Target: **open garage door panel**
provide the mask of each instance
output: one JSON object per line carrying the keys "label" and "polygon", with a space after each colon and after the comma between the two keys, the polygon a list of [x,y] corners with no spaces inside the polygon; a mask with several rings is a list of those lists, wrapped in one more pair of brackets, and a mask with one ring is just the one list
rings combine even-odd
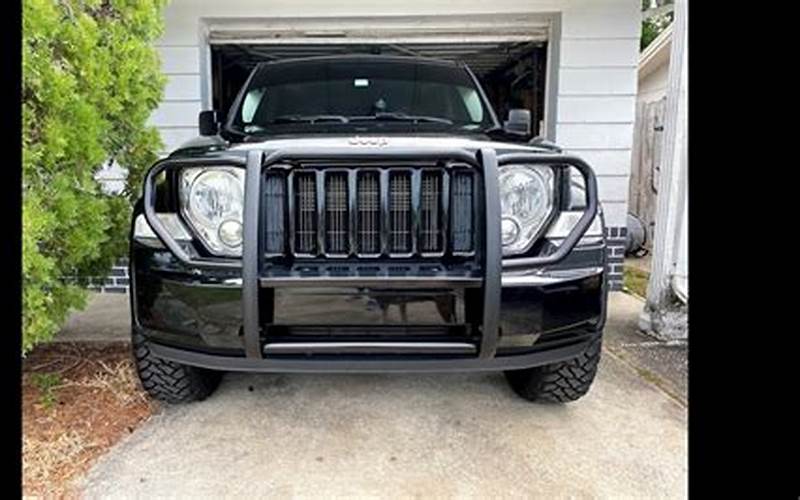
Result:
{"label": "open garage door panel", "polygon": [[447,34],[400,36],[390,33],[352,36],[342,33],[336,39],[326,32],[324,41],[304,33],[303,37],[277,37],[273,34],[260,36],[250,33],[246,37],[230,32],[218,32],[211,38],[212,94],[214,108],[226,113],[255,64],[260,62],[294,58],[344,54],[380,54],[418,56],[465,62],[478,77],[500,119],[506,118],[509,108],[525,108],[531,110],[533,133],[539,135],[542,131],[544,116],[547,46],[546,29],[528,29],[503,35],[469,34]]}

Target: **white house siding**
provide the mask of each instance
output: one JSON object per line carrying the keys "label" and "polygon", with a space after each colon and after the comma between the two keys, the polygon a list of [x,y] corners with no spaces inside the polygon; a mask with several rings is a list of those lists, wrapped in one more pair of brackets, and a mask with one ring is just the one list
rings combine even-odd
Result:
{"label": "white house siding", "polygon": [[[159,107],[152,115],[150,121],[159,128],[164,146],[162,154],[166,154],[182,143],[197,136],[197,117],[202,108],[201,97],[200,53],[196,38],[193,42],[180,45],[161,42],[159,48],[162,64],[162,71],[168,79],[164,92],[164,97]],[[166,21],[166,32],[171,31],[171,25],[168,14]]]}
{"label": "white house siding", "polygon": [[640,2],[632,1],[581,2],[565,2],[562,18],[557,103],[556,142],[567,150],[580,156],[593,166],[598,177],[598,186],[608,228],[609,246],[609,266],[613,288],[620,288],[626,229],[627,202],[637,87],[637,70],[640,30]]}
{"label": "white house siding", "polygon": [[[547,62],[558,69],[553,81],[557,88],[547,89],[550,96],[556,96],[555,141],[568,151],[584,158],[595,168],[599,179],[599,189],[612,244],[610,269],[617,277],[621,276],[633,129],[637,88],[637,68],[640,28],[640,2],[636,0],[464,0],[457,2],[401,0],[342,0],[335,2],[327,0],[230,0],[224,1],[172,0],[165,11],[165,32],[158,45],[162,59],[163,71],[169,80],[162,103],[150,121],[160,129],[166,152],[197,134],[197,114],[203,106],[203,90],[209,69],[200,60],[208,53],[201,30],[204,20],[247,20],[268,25],[271,18],[315,18],[363,16],[366,28],[371,20],[383,16],[433,16],[505,14],[539,14],[546,17],[560,14],[560,27],[553,31],[558,40],[552,40],[556,61]],[[336,21],[332,18],[330,26],[335,29]]]}

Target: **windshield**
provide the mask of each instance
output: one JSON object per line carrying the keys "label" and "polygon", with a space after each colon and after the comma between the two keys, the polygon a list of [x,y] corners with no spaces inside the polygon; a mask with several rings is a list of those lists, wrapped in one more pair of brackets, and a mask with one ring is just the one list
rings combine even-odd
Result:
{"label": "windshield", "polygon": [[252,135],[287,132],[298,129],[319,131],[364,130],[452,130],[475,131],[491,127],[494,121],[469,74],[464,68],[453,65],[406,61],[377,61],[373,59],[361,61],[346,60],[314,61],[259,66],[228,122],[232,131]]}

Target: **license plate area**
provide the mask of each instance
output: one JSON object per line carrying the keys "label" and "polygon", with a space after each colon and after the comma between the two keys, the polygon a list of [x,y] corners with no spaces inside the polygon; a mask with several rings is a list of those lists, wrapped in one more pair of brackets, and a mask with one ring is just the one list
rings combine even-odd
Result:
{"label": "license plate area", "polygon": [[355,326],[372,327],[398,325],[406,327],[445,326],[463,324],[466,320],[464,289],[389,289],[377,287],[349,287],[291,287],[274,289],[273,325],[298,326]]}

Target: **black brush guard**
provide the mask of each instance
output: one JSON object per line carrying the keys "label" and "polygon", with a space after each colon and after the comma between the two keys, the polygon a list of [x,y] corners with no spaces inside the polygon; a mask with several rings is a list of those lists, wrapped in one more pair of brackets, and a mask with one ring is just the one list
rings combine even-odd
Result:
{"label": "black brush guard", "polygon": [[[366,149],[351,148],[287,149],[265,153],[259,150],[248,151],[246,158],[230,155],[199,158],[168,158],[157,163],[147,174],[144,183],[144,216],[163,244],[186,266],[198,268],[241,269],[243,326],[245,357],[211,355],[157,344],[152,345],[155,354],[163,358],[191,365],[223,370],[274,372],[311,372],[459,371],[517,369],[569,359],[580,354],[586,346],[582,343],[543,351],[534,350],[521,354],[497,353],[501,284],[501,276],[504,269],[531,268],[555,264],[566,258],[589,227],[598,211],[597,183],[592,169],[579,157],[549,153],[516,153],[497,155],[494,149],[484,148],[474,153],[461,149],[443,149],[382,147]],[[483,309],[480,344],[476,356],[428,359],[412,356],[408,358],[348,357],[317,359],[295,359],[264,357],[261,343],[258,299],[263,258],[259,248],[261,184],[263,168],[280,162],[327,160],[378,161],[387,159],[402,161],[425,161],[446,159],[465,163],[479,170],[483,175],[485,217],[483,225]],[[224,166],[246,168],[243,223],[243,250],[241,259],[195,257],[184,250],[169,234],[155,213],[156,197],[155,181],[158,175],[167,170],[191,166]],[[501,210],[499,197],[498,166],[520,164],[542,164],[561,169],[573,167],[583,175],[586,188],[587,206],[577,224],[554,252],[545,256],[503,259],[499,224]],[[419,279],[411,277],[406,284],[401,277],[388,280],[381,286],[419,286]],[[446,278],[440,283],[432,276],[430,286],[448,288]]]}

